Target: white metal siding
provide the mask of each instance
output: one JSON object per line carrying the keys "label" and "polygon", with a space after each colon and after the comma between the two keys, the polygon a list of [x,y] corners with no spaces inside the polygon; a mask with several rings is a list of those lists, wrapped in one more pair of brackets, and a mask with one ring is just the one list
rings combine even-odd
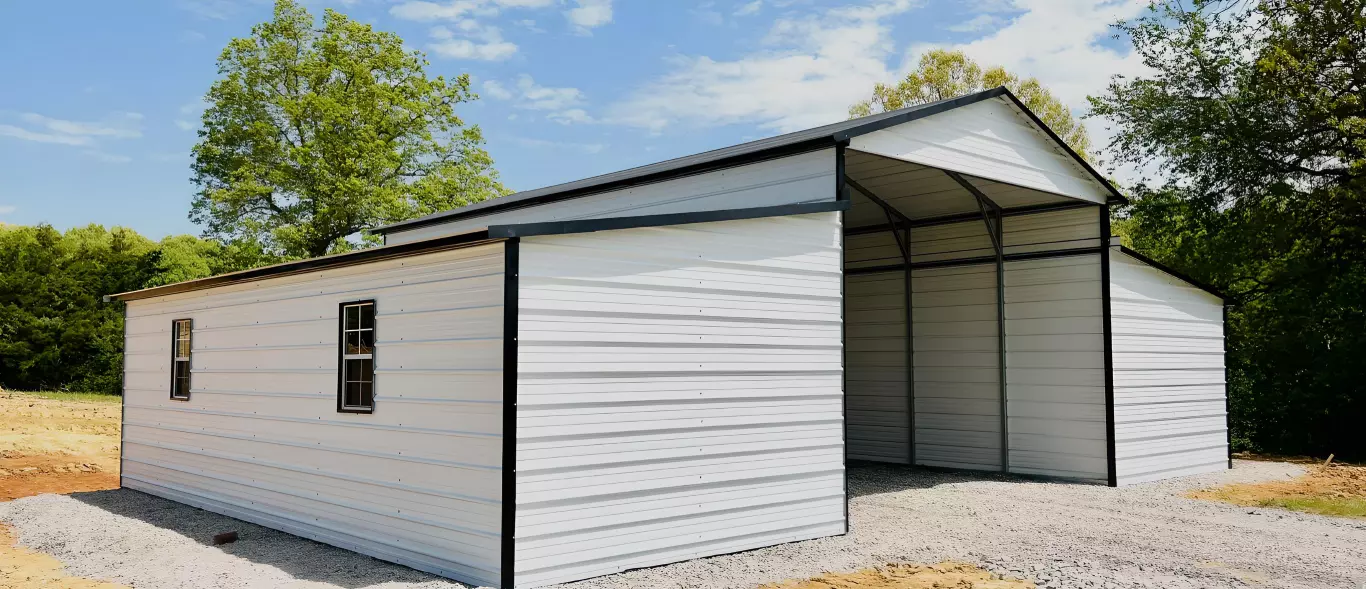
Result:
{"label": "white metal siding", "polygon": [[918,464],[954,468],[989,470],[1000,470],[1000,405],[996,270],[993,263],[912,271],[916,458]]}
{"label": "white metal siding", "polygon": [[[398,563],[477,584],[496,584],[498,579],[501,500],[501,455],[503,247],[500,243],[129,302],[128,307],[122,483],[128,487]],[[374,298],[377,307],[376,398],[373,415],[337,413],[339,302]],[[171,321],[193,318],[192,393],[189,402],[169,400]]]}
{"label": "white metal siding", "polygon": [[529,587],[844,532],[839,214],[828,213],[523,239],[520,246],[519,347],[517,432],[516,587]]}
{"label": "white metal siding", "polygon": [[1227,468],[1228,455],[1222,300],[1118,251],[1110,252],[1117,475],[1121,485]]}
{"label": "white metal siding", "polygon": [[1109,192],[1055,143],[1005,99],[984,101],[853,138],[850,145],[852,149],[1050,193],[1063,195],[1098,203],[1104,203]]}
{"label": "white metal siding", "polygon": [[847,276],[845,284],[846,310],[846,376],[848,436],[848,458],[855,459],[907,463],[909,459],[909,395],[906,366],[905,279],[902,271]]}
{"label": "white metal siding", "polygon": [[[1010,472],[1102,481],[1108,479],[1100,255],[1092,254],[1006,263],[1006,331]],[[1091,233],[1099,232],[1097,220],[1092,210]]]}
{"label": "white metal siding", "polygon": [[606,218],[749,208],[828,201],[835,198],[835,154],[832,148],[659,182],[625,188],[533,207],[522,208],[389,233],[386,237],[386,244],[398,244],[460,233],[493,225]]}

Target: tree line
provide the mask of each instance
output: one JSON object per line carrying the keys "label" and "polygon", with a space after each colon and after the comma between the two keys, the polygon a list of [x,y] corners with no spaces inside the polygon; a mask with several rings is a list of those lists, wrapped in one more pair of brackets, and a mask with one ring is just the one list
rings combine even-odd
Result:
{"label": "tree line", "polygon": [[[1141,178],[1117,184],[1133,203],[1115,212],[1114,226],[1128,246],[1230,294],[1227,364],[1234,449],[1366,459],[1366,438],[1356,430],[1366,418],[1366,138],[1366,0],[1160,0],[1144,16],[1115,25],[1148,70],[1136,78],[1118,77],[1090,102],[1087,116],[1103,117],[1114,126],[1110,142],[1094,147],[1079,119],[1038,81],[974,63],[960,52],[930,51],[904,80],[876,86],[869,99],[850,108],[855,116],[937,100],[999,85],[1008,86],[1069,144],[1093,162],[1136,168]],[[99,296],[374,244],[361,229],[504,195],[477,126],[466,126],[455,113],[456,105],[475,99],[466,76],[429,78],[421,53],[404,51],[401,40],[328,10],[319,27],[303,8],[288,0],[278,0],[274,18],[224,49],[194,155],[195,196],[190,217],[205,228],[204,237],[178,236],[152,242],[127,229],[0,226],[0,387],[118,391],[121,357],[122,311]]]}

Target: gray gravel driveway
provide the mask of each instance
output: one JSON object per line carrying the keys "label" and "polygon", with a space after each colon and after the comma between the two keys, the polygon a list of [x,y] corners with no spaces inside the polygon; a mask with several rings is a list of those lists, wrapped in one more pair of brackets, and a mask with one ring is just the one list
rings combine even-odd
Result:
{"label": "gray gravel driveway", "polygon": [[[1000,476],[931,472],[884,466],[857,466],[850,470],[852,534],[619,574],[562,586],[566,589],[749,587],[764,582],[813,576],[827,570],[851,570],[888,562],[935,562],[947,559],[966,560],[1006,574],[1033,579],[1044,587],[1259,587],[1359,589],[1366,586],[1366,521],[1332,518],[1268,509],[1252,509],[1182,498],[1185,490],[1227,482],[1284,478],[1301,472],[1290,464],[1240,461],[1232,471],[1118,489],[1091,485],[1039,482]],[[22,544],[61,558],[70,574],[114,581],[140,588],[288,587],[293,588],[426,588],[465,587],[460,584],[128,490],[62,496],[47,495],[0,503],[0,520],[14,528]],[[214,532],[236,528],[243,540],[216,548],[207,542]]]}

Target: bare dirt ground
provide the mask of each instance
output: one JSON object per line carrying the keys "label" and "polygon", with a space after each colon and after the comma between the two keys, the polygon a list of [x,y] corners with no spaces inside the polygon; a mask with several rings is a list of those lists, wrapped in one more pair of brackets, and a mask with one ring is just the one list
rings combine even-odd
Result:
{"label": "bare dirt ground", "polygon": [[[66,493],[118,488],[119,406],[117,397],[104,398],[86,395],[57,399],[4,391],[0,396],[0,502],[45,493]],[[62,562],[53,557],[18,545],[9,527],[0,524],[0,589],[118,589],[125,586],[65,575]]]}
{"label": "bare dirt ground", "polygon": [[1013,578],[1003,578],[970,564],[947,561],[936,565],[893,564],[849,573],[828,573],[812,579],[799,581],[787,581],[764,585],[757,589],[1035,589],[1036,585],[1030,581]]}
{"label": "bare dirt ground", "polygon": [[1366,519],[1366,466],[1304,460],[1307,471],[1298,477],[1254,483],[1238,483],[1197,490],[1188,494],[1191,498],[1221,501],[1250,507],[1275,507],[1324,515]]}
{"label": "bare dirt ground", "polygon": [[100,398],[88,395],[70,399],[53,399],[22,393],[0,392],[0,502],[43,493],[65,493],[118,488],[119,417],[120,409],[117,397]]}

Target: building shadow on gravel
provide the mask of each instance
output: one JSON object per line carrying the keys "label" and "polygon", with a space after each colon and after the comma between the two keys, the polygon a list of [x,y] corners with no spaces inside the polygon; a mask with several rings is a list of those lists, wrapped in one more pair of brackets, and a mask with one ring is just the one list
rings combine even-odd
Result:
{"label": "building shadow on gravel", "polygon": [[910,466],[852,460],[847,463],[849,498],[919,489],[927,489],[949,484],[980,482],[1035,483],[1070,484],[1092,486],[1104,486],[1097,483],[994,472],[957,470],[918,466]]}
{"label": "building shadow on gravel", "polygon": [[[447,579],[342,549],[129,489],[115,489],[104,491],[73,493],[72,498],[105,511],[138,520],[184,536],[191,541],[258,564],[276,568],[297,580],[330,584],[349,589],[359,589],[388,582],[417,583],[443,581],[453,588],[470,587]],[[237,531],[240,538],[234,543],[213,547],[212,540],[214,535],[231,531]]]}

